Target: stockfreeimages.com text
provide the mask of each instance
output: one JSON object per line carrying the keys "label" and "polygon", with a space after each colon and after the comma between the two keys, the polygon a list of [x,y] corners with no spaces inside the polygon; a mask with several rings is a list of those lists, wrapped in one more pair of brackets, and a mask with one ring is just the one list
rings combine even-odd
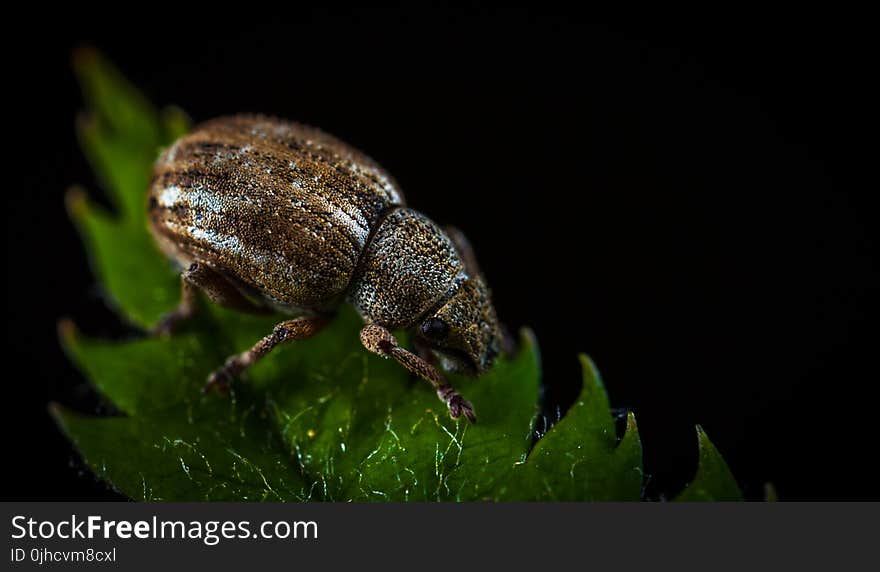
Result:
{"label": "stockfreeimages.com text", "polygon": [[247,521],[178,521],[160,520],[155,515],[149,520],[105,520],[100,516],[93,515],[83,518],[72,515],[69,519],[58,521],[40,521],[20,515],[12,518],[12,539],[144,539],[199,540],[210,546],[216,545],[222,540],[252,539],[271,540],[285,540],[318,539],[318,524],[314,521],[264,521],[258,524]]}

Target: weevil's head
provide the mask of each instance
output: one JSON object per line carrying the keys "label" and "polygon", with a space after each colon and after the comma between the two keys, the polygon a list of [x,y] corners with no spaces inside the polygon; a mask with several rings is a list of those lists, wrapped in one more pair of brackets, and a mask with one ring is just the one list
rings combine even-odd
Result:
{"label": "weevil's head", "polygon": [[500,350],[501,340],[501,331],[491,299],[489,290],[481,276],[473,277],[461,277],[455,286],[451,296],[441,306],[421,320],[414,333],[429,346],[445,370],[472,375],[481,374],[491,367]]}
{"label": "weevil's head", "polygon": [[500,327],[491,301],[490,292],[478,270],[469,269],[449,235],[424,215],[408,208],[398,208],[386,216],[366,246],[359,269],[350,286],[347,298],[367,321],[391,329],[406,328],[420,345],[430,348],[443,368],[450,371],[477,375],[489,369],[497,356],[501,343]]}

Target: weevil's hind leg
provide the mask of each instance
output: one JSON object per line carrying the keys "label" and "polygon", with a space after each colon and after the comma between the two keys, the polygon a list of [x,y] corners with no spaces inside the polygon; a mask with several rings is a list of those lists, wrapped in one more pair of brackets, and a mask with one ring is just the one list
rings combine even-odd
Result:
{"label": "weevil's hind leg", "polygon": [[164,315],[152,329],[150,334],[157,335],[167,335],[172,333],[181,325],[193,317],[197,313],[198,304],[197,287],[188,278],[189,269],[181,274],[181,295],[179,304],[175,309]]}
{"label": "weevil's hind leg", "polygon": [[280,344],[291,341],[308,339],[321,330],[330,319],[326,316],[305,316],[281,322],[275,326],[272,332],[260,340],[250,349],[241,353],[230,356],[223,366],[211,373],[202,391],[206,392],[213,388],[225,390],[234,378],[267,354]]}
{"label": "weevil's hind leg", "polygon": [[213,302],[222,307],[249,313],[268,313],[269,310],[255,304],[249,300],[224,276],[204,263],[193,262],[188,269],[181,274],[181,299],[177,308],[164,316],[152,330],[153,335],[169,334],[195,315],[198,309],[198,297],[197,293],[200,289]]}
{"label": "weevil's hind leg", "polygon": [[463,414],[473,423],[477,422],[473,406],[458,393],[441,373],[425,359],[399,346],[392,333],[386,328],[373,324],[364,327],[360,333],[360,339],[366,349],[383,357],[392,357],[411,372],[426,380],[432,385],[441,401],[446,404],[453,419],[457,419]]}

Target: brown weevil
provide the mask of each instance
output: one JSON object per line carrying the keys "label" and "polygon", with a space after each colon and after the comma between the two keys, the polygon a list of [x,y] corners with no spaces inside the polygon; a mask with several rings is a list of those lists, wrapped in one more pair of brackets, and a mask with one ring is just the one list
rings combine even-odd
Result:
{"label": "brown weevil", "polygon": [[[224,386],[280,343],[309,338],[321,330],[341,303],[351,303],[366,322],[359,337],[366,350],[395,359],[408,370],[430,382],[454,418],[476,419],[472,408],[432,364],[437,362],[445,370],[475,375],[487,371],[500,351],[502,335],[488,289],[469,244],[458,230],[440,227],[420,213],[407,207],[396,182],[373,160],[343,142],[315,128],[263,116],[234,116],[207,121],[166,149],[156,163],[148,196],[149,226],[159,246],[182,270],[181,303],[156,326],[157,333],[168,332],[195,313],[198,289],[220,306],[247,312],[280,312],[297,317],[283,321],[247,351],[233,356],[209,376],[206,388]],[[414,352],[399,346],[392,332],[395,328],[409,330]]]}

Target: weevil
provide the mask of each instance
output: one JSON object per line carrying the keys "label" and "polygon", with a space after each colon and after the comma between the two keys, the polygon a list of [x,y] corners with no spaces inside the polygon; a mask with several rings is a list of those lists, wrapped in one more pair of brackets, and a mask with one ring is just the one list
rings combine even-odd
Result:
{"label": "weevil", "polygon": [[[316,128],[268,117],[241,115],[204,122],[164,151],[157,160],[148,194],[148,224],[159,247],[181,270],[181,303],[155,326],[156,334],[168,333],[196,313],[199,290],[219,306],[252,313],[281,312],[290,316],[245,352],[231,356],[208,377],[206,388],[223,387],[281,343],[310,338],[325,326],[342,303],[352,304],[365,322],[359,338],[366,350],[398,361],[404,368],[428,381],[456,420],[462,415],[475,422],[474,409],[436,368],[477,376],[490,368],[505,342],[488,288],[467,239],[456,228],[442,228],[417,211],[407,207],[399,185],[382,167],[360,151]],[[399,345],[391,330],[408,330],[413,352]]]}

